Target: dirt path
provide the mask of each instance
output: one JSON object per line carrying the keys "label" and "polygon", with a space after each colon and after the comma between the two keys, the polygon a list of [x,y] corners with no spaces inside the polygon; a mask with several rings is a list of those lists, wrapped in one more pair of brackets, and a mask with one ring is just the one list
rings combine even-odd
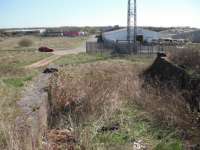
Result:
{"label": "dirt path", "polygon": [[62,56],[57,55],[53,55],[51,56],[39,61],[28,66],[25,67],[28,68],[37,68],[41,67],[46,66],[52,62],[60,58]]}
{"label": "dirt path", "polygon": [[[46,66],[56,60],[65,55],[73,54],[77,54],[82,52],[86,52],[86,43],[83,43],[80,47],[68,50],[57,50],[51,53],[53,54],[53,55],[49,57],[39,61],[30,65],[26,66],[26,68],[37,68]],[[89,37],[89,41],[93,40],[94,39],[93,35],[90,39]]]}

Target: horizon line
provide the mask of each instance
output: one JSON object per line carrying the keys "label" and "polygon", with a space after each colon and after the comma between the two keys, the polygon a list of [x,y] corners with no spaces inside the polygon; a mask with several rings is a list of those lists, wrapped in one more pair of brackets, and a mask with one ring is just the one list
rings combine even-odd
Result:
{"label": "horizon line", "polygon": [[[0,27],[0,30],[16,29],[35,29],[50,28],[58,28],[71,27],[75,27],[80,28],[89,27],[93,28],[98,27],[96,28],[101,27],[112,27],[117,26],[122,27],[126,27],[128,26],[118,25],[101,25],[97,26],[87,25],[76,25],[72,26],[74,25],[70,25],[68,26],[43,26],[27,27]],[[137,26],[140,27],[148,27],[163,28],[193,28],[200,29],[199,27],[187,26],[151,26],[146,25],[142,26]]]}

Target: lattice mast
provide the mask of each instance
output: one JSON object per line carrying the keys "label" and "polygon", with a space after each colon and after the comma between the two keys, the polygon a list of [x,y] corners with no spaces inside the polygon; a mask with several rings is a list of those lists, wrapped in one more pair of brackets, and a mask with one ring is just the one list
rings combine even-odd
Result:
{"label": "lattice mast", "polygon": [[[129,51],[130,53],[133,52],[137,52],[137,45],[136,47],[137,41],[136,39],[137,35],[137,1],[135,0],[128,0],[128,10],[127,25],[127,38]],[[133,27],[134,28],[134,32],[135,33],[131,32]]]}

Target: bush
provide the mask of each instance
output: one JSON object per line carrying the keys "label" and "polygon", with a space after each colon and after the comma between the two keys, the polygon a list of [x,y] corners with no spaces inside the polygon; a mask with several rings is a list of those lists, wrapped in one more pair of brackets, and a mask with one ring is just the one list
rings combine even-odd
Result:
{"label": "bush", "polygon": [[21,47],[29,47],[34,43],[29,39],[21,39],[23,40],[19,41],[18,45]]}

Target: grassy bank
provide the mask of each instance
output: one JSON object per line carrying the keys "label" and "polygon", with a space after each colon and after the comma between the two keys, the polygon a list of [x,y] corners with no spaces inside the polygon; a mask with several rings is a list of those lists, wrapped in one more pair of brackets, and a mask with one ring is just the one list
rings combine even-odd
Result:
{"label": "grassy bank", "polygon": [[[109,59],[101,61],[83,64],[69,65],[65,67],[52,77],[50,82],[51,102],[54,112],[53,111],[54,116],[50,126],[53,129],[72,129],[78,142],[74,145],[77,149],[81,147],[87,149],[133,149],[134,144],[138,142],[143,145],[148,149],[163,150],[182,150],[183,146],[181,139],[178,136],[175,127],[172,126],[165,123],[167,117],[160,121],[155,114],[161,115],[164,112],[154,109],[154,106],[158,108],[163,104],[155,103],[163,98],[159,95],[150,96],[154,93],[148,93],[148,91],[143,91],[141,85],[142,81],[138,77],[142,70],[146,68],[152,60],[152,58],[146,57],[135,57],[128,57]],[[150,102],[156,105],[150,105],[147,103],[140,103],[141,101]],[[146,109],[149,106],[153,109]],[[60,143],[54,143],[60,146]],[[71,64],[71,60],[70,63],[68,61],[67,64]],[[171,105],[170,109],[174,109]],[[165,110],[168,111],[168,106]],[[68,146],[65,144],[61,146]]]}
{"label": "grassy bank", "polygon": [[0,98],[1,96],[0,103],[0,149],[8,148],[8,144],[11,144],[12,136],[12,132],[11,127],[15,119],[20,113],[20,111],[17,106],[17,101],[20,100],[21,95],[21,92],[28,82],[32,80],[38,73],[38,70],[28,70],[24,68],[25,66],[49,56],[51,55],[49,54],[38,53],[31,51],[22,51],[18,52],[4,51],[0,51]]}

